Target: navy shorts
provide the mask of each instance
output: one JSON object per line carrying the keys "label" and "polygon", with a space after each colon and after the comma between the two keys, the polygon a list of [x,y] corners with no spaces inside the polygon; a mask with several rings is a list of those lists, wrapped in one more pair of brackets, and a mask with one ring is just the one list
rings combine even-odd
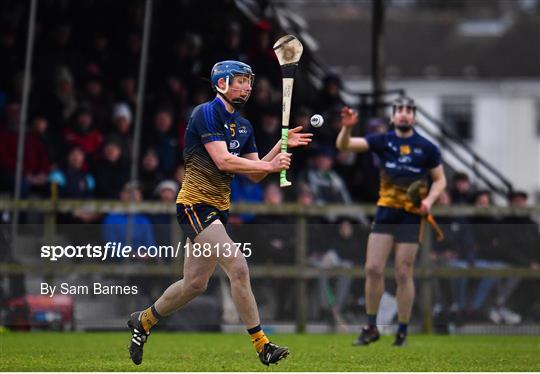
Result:
{"label": "navy shorts", "polygon": [[214,221],[218,219],[225,225],[229,215],[228,211],[222,211],[208,204],[201,203],[199,204],[177,204],[177,220],[183,231],[186,236],[193,241],[195,237]]}
{"label": "navy shorts", "polygon": [[420,237],[421,216],[416,214],[410,213],[402,209],[398,209],[378,206],[371,232],[389,234],[393,236],[396,243],[420,243]]}

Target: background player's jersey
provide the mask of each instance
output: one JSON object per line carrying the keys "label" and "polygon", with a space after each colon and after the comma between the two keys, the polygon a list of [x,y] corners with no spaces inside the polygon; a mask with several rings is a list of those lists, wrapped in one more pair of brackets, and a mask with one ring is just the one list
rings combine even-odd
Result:
{"label": "background player's jersey", "polygon": [[185,174],[181,189],[176,200],[176,204],[192,204],[203,203],[211,205],[220,210],[228,210],[230,206],[230,183],[235,174],[224,172],[219,170],[206,150],[204,144],[214,141],[224,141],[230,153],[239,156],[245,154],[257,152],[254,138],[253,129],[249,121],[239,116],[237,110],[232,114],[227,111],[222,101],[217,98],[212,101],[199,105],[194,109],[185,132],[185,146],[184,150]]}
{"label": "background player's jersey", "polygon": [[377,205],[391,208],[404,209],[408,211],[413,210],[413,203],[407,198],[406,191],[410,184],[419,180],[427,180],[427,175],[429,170],[438,166],[441,162],[440,150],[435,145],[415,131],[411,137],[405,138],[401,138],[396,135],[394,130],[384,134],[379,134],[366,137],[369,146],[369,150],[377,154],[381,161],[380,180],[379,199]]}

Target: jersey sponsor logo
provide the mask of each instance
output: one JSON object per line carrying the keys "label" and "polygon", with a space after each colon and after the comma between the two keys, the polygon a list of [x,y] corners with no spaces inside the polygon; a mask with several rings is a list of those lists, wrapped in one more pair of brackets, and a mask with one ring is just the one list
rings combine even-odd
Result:
{"label": "jersey sponsor logo", "polygon": [[411,153],[411,149],[409,145],[401,145],[400,148],[400,154],[403,155],[407,155]]}
{"label": "jersey sponsor logo", "polygon": [[206,223],[207,222],[214,216],[218,213],[214,212],[210,212],[206,218],[204,222]]}
{"label": "jersey sponsor logo", "polygon": [[236,149],[240,147],[240,144],[238,140],[231,140],[229,146],[230,149],[232,150]]}
{"label": "jersey sponsor logo", "polygon": [[420,148],[413,148],[413,153],[418,155],[422,155],[423,154],[423,150]]}
{"label": "jersey sponsor logo", "polygon": [[239,134],[247,134],[248,132],[247,128],[244,126],[240,126],[238,130]]}
{"label": "jersey sponsor logo", "polygon": [[401,156],[398,158],[398,162],[403,163],[408,163],[412,162],[412,158],[409,156]]}
{"label": "jersey sponsor logo", "polygon": [[397,152],[397,147],[394,146],[392,142],[388,142],[387,145],[389,148],[396,152]]}

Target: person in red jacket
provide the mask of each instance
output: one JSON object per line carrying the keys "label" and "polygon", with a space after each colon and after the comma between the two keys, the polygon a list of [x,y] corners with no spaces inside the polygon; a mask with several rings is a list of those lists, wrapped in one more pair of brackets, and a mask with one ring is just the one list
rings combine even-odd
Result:
{"label": "person in red jacket", "polygon": [[[15,187],[15,177],[17,161],[17,152],[19,131],[20,103],[18,100],[11,100],[6,104],[5,119],[0,127],[0,139],[2,139],[2,147],[0,147],[0,190],[12,192]],[[27,196],[30,191],[43,191],[47,183],[47,175],[49,171],[49,161],[47,150],[34,134],[28,133],[25,137],[25,143],[23,169],[23,175],[21,196]]]}
{"label": "person in red jacket", "polygon": [[70,127],[64,128],[64,141],[70,146],[77,146],[81,148],[89,158],[94,158],[103,143],[103,136],[101,132],[93,126],[93,115],[89,108],[84,106],[80,106],[75,113]]}

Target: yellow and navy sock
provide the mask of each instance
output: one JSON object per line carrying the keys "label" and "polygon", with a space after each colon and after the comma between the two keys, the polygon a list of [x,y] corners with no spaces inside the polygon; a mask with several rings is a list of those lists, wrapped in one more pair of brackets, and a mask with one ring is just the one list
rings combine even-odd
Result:
{"label": "yellow and navy sock", "polygon": [[152,327],[158,323],[159,319],[163,318],[162,317],[157,311],[154,305],[152,305],[152,306],[141,312],[139,319],[140,319],[143,329],[148,332]]}
{"label": "yellow and navy sock", "polygon": [[260,353],[266,343],[269,343],[269,340],[264,333],[264,332],[259,324],[257,326],[247,330],[251,337],[252,343],[254,346],[257,353]]}
{"label": "yellow and navy sock", "polygon": [[397,333],[398,334],[407,335],[408,326],[408,322],[399,322]]}
{"label": "yellow and navy sock", "polygon": [[376,324],[377,314],[367,314],[367,323],[369,327],[376,327]]}

